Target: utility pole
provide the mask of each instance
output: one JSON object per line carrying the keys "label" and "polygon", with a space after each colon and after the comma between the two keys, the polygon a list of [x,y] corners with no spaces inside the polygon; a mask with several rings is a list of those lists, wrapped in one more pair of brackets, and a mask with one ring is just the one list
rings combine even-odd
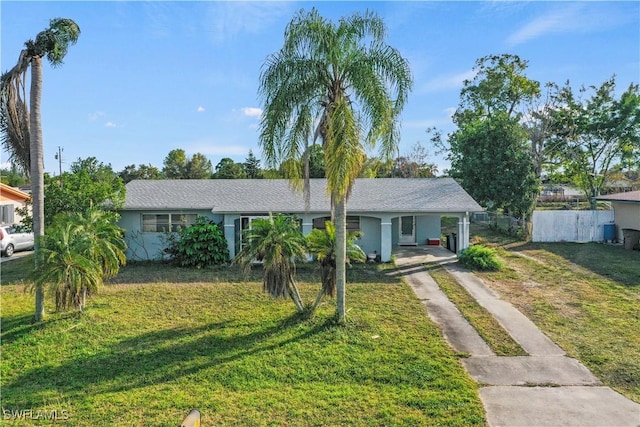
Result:
{"label": "utility pole", "polygon": [[58,153],[55,154],[55,159],[58,160],[59,166],[59,176],[63,175],[62,174],[62,155],[63,147],[62,149],[59,145],[58,148]]}

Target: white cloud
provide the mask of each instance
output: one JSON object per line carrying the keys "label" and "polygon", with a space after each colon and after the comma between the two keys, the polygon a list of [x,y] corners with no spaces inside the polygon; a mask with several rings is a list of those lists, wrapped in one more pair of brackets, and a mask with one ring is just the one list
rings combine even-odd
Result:
{"label": "white cloud", "polygon": [[197,111],[198,112],[204,112],[205,110],[206,109],[202,106],[198,106]]}
{"label": "white cloud", "polygon": [[509,36],[506,41],[508,46],[513,47],[547,35],[566,33],[579,33],[596,32],[622,24],[630,18],[623,15],[621,11],[611,7],[606,7],[591,3],[581,2],[564,4],[543,15],[537,17]]}
{"label": "white cloud", "polygon": [[117,127],[117,125],[113,122],[109,121],[105,123],[105,127]]}
{"label": "white cloud", "polygon": [[566,9],[564,10],[557,10],[543,16],[537,18],[530,22],[519,30],[509,36],[506,43],[510,46],[518,45],[547,34],[551,34],[566,31],[567,26],[567,22],[570,18],[571,12]]}
{"label": "white cloud", "polygon": [[253,107],[245,107],[240,109],[240,110],[245,116],[250,117],[261,117],[263,110],[259,108]]}
{"label": "white cloud", "polygon": [[243,33],[250,34],[256,34],[267,28],[275,21],[283,16],[290,16],[291,5],[286,2],[276,2],[236,1],[234,2],[212,2],[207,21],[207,25],[211,30],[212,42],[219,44],[234,38],[238,35]]}
{"label": "white cloud", "polygon": [[422,91],[427,92],[431,92],[448,90],[462,88],[465,80],[469,80],[474,78],[476,74],[475,70],[470,70],[464,72],[452,75],[448,75],[437,77],[428,81],[423,85],[421,87]]}
{"label": "white cloud", "polygon": [[88,115],[88,119],[90,122],[94,122],[101,118],[106,116],[106,113],[105,113],[101,111],[95,111],[97,112],[89,113]]}

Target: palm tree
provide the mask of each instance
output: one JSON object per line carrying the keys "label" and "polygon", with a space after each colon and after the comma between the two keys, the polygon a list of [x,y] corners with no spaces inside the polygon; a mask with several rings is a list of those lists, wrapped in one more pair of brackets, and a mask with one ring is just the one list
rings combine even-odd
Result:
{"label": "palm tree", "polygon": [[121,266],[126,264],[126,252],[127,247],[123,235],[124,230],[116,225],[118,215],[114,212],[108,212],[96,207],[91,207],[83,214],[74,213],[69,214],[67,219],[62,217],[61,222],[65,222],[69,221],[73,223],[83,231],[90,243],[88,247],[88,256],[97,261],[100,266],[104,280],[114,277],[118,273]]}
{"label": "palm tree", "polygon": [[304,259],[306,252],[306,241],[300,230],[300,226],[297,220],[293,217],[281,214],[275,215],[270,214],[268,218],[262,218],[253,220],[249,229],[245,230],[244,237],[246,242],[234,261],[244,266],[247,273],[254,262],[261,261],[263,265],[263,289],[272,296],[278,298],[291,298],[299,312],[304,312],[304,307],[295,280],[295,259]]}
{"label": "palm tree", "polygon": [[61,213],[55,217],[53,226],[48,229],[47,235],[42,236],[40,252],[35,256],[40,256],[39,268],[34,274],[34,282],[37,289],[49,285],[51,293],[55,296],[56,309],[63,310],[72,307],[82,311],[86,305],[86,297],[96,291],[103,281],[116,275],[126,259],[125,254],[126,246],[121,229],[115,225],[115,214],[93,207],[82,213]]}
{"label": "palm tree", "polygon": [[[280,51],[268,57],[260,78],[260,92],[264,106],[261,124],[260,142],[268,168],[277,168],[280,164],[287,165],[287,175],[299,186],[302,178],[308,178],[308,168],[304,153],[308,152],[309,144],[320,140],[324,151],[328,193],[331,198],[336,231],[336,256],[337,318],[340,323],[346,321],[345,292],[346,223],[346,202],[351,189],[365,162],[365,149],[379,144],[382,157],[391,158],[396,151],[399,132],[397,118],[405,103],[413,82],[408,63],[398,51],[384,42],[386,29],[382,20],[371,11],[340,19],[337,25],[321,17],[315,8],[309,12],[300,11],[286,27],[284,45]],[[304,179],[305,200],[308,206],[308,179]]]}
{"label": "palm tree", "polygon": [[35,288],[45,289],[46,285],[54,296],[57,310],[65,310],[73,307],[81,311],[85,308],[87,292],[95,292],[103,281],[103,275],[98,261],[91,257],[91,241],[81,228],[72,222],[58,223],[49,229],[47,235],[41,237],[41,247],[36,256],[41,257],[39,267],[33,274]]}
{"label": "palm tree", "polygon": [[[331,221],[325,221],[325,230],[317,229],[313,229],[307,236],[307,247],[310,254],[315,255],[321,267],[321,275],[322,287],[317,297],[312,310],[313,311],[317,308],[325,294],[334,297],[336,285],[336,232],[335,227]],[[360,236],[360,232],[347,233],[346,250],[346,256],[349,261],[364,262],[367,257],[361,248],[355,243],[356,239]]]}
{"label": "palm tree", "polygon": [[[40,105],[42,92],[42,59],[45,55],[54,68],[61,65],[70,45],[75,44],[80,34],[80,27],[72,19],[57,18],[51,20],[49,28],[37,34],[35,40],[28,40],[25,44],[26,48],[21,51],[17,64],[9,71],[2,75],[0,86],[0,110],[2,117],[0,121],[3,145],[12,155],[17,164],[30,171],[32,191],[33,226],[36,239],[35,252],[39,250],[39,237],[44,235],[43,144]],[[41,321],[44,317],[44,289],[36,286],[35,311],[35,321]],[[30,105],[31,113],[27,108],[25,83],[27,70],[31,67]],[[38,268],[37,261],[42,258],[36,255],[36,271]]]}

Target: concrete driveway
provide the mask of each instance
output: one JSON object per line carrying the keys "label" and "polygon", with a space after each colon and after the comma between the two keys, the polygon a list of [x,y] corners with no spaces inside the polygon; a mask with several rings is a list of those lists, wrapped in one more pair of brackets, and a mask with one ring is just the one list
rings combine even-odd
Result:
{"label": "concrete driveway", "polygon": [[[425,307],[430,318],[441,327],[444,337],[456,351],[468,353],[470,357],[461,360],[467,371],[480,385],[479,394],[485,408],[487,421],[490,426],[565,426],[569,427],[604,426],[617,426],[640,427],[640,404],[634,402],[602,384],[588,369],[577,360],[566,356],[564,351],[543,333],[535,324],[509,303],[503,300],[478,277],[458,266],[452,253],[441,247],[428,246],[413,248],[401,248],[395,252],[396,264]],[[438,262],[500,323],[529,355],[518,357],[497,357],[453,304],[440,289],[434,280],[422,266],[425,262]]]}

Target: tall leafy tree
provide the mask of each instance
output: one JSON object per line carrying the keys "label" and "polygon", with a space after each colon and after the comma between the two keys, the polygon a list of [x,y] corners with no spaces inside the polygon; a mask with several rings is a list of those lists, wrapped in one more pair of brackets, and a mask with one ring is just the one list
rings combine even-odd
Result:
{"label": "tall leafy tree", "polygon": [[265,178],[260,166],[260,161],[254,154],[250,149],[247,157],[242,165],[244,169],[247,178],[252,179],[258,179]]}
{"label": "tall leafy tree", "polygon": [[248,178],[242,164],[234,162],[231,158],[222,158],[215,168],[215,173],[212,178],[219,179],[243,179]]}
{"label": "tall leafy tree", "polygon": [[384,161],[378,157],[372,156],[374,157],[367,157],[364,164],[359,176],[361,178],[386,178],[390,176],[394,165],[394,160],[388,160]]}
{"label": "tall leafy tree", "polygon": [[5,184],[9,185],[13,187],[18,187],[26,182],[27,182],[27,176],[13,163],[11,163],[11,169],[0,169],[0,181]]}
{"label": "tall leafy tree", "polygon": [[141,164],[136,167],[135,163],[127,166],[122,170],[118,174],[125,185],[132,180],[145,179],[149,180],[156,179],[162,179],[163,177],[162,172],[156,167],[150,164]]}
{"label": "tall leafy tree", "polygon": [[510,117],[521,116],[527,104],[540,95],[540,86],[539,82],[529,79],[525,74],[529,62],[516,55],[508,54],[501,55],[488,55],[477,60],[474,69],[475,75],[473,79],[465,81],[461,94],[460,104],[454,115],[454,123],[459,124],[476,117],[490,117],[495,113],[506,114]]}
{"label": "tall leafy tree", "polygon": [[326,178],[326,170],[324,154],[322,146],[319,144],[314,144],[307,148],[307,152],[309,169],[309,178]]}
{"label": "tall leafy tree", "polygon": [[163,161],[164,166],[162,171],[164,175],[167,179],[184,179],[187,173],[187,164],[188,162],[185,151],[181,149],[175,149],[170,151]]}
{"label": "tall leafy tree", "polygon": [[491,209],[503,209],[520,218],[527,218],[533,208],[539,185],[532,159],[528,135],[521,122],[525,108],[540,96],[540,84],[526,77],[525,73],[528,63],[515,55],[504,54],[487,56],[479,59],[474,68],[476,75],[472,80],[465,81],[461,94],[460,103],[453,119],[458,128],[448,138],[450,148],[448,157],[451,162],[450,176],[456,178],[470,195]]}
{"label": "tall leafy tree", "polygon": [[210,179],[212,175],[213,171],[212,163],[204,154],[200,153],[195,153],[189,160],[187,164],[186,171],[186,179]]}
{"label": "tall leafy tree", "polygon": [[170,151],[163,161],[164,166],[162,172],[167,179],[210,179],[213,171],[211,162],[203,153],[196,153],[190,158],[187,157],[186,152],[182,149],[175,149]]}
{"label": "tall leafy tree", "polygon": [[428,154],[425,147],[420,142],[416,142],[412,147],[410,152],[407,155],[396,158],[393,162],[393,168],[389,174],[391,177],[410,178],[423,178],[434,177],[437,172],[437,165],[427,162]]}
{"label": "tall leafy tree", "polygon": [[528,147],[526,131],[515,118],[508,117],[505,111],[503,114],[495,113],[491,119],[476,119],[469,122],[449,136],[451,168],[449,172],[474,199],[491,209],[503,209],[518,218],[526,218],[534,208],[539,182],[534,172],[534,167]]}
{"label": "tall leafy tree", "polygon": [[92,156],[86,159],[79,159],[71,165],[70,172],[65,172],[61,175],[52,177],[45,173],[44,185],[45,189],[45,223],[50,226],[57,214],[64,212],[75,212],[84,213],[92,207],[100,207],[106,210],[112,210],[117,209],[123,205],[125,196],[125,186],[121,179],[112,169],[110,165],[105,165]]}
{"label": "tall leafy tree", "polygon": [[261,218],[252,221],[251,226],[244,234],[245,244],[234,261],[244,266],[247,272],[256,260],[262,261],[263,271],[263,285],[264,291],[277,298],[291,298],[299,312],[304,312],[304,305],[295,281],[295,264],[296,260],[304,259],[306,252],[306,241],[301,231],[300,226],[296,218],[281,214],[274,215],[270,214],[268,218]]}
{"label": "tall leafy tree", "polygon": [[[311,144],[320,139],[324,155],[328,188],[334,212],[336,231],[336,260],[337,318],[340,323],[346,320],[345,292],[346,230],[346,203],[349,193],[365,162],[365,149],[379,144],[382,156],[388,158],[396,151],[399,129],[397,118],[403,108],[412,85],[412,79],[408,61],[401,56],[400,52],[385,42],[386,30],[384,23],[375,13],[353,14],[334,23],[322,17],[315,8],[310,11],[300,10],[285,29],[283,48],[269,56],[260,77],[260,93],[264,106],[260,129],[260,143],[267,166],[274,168],[284,164],[289,169],[287,176],[298,182],[309,176],[305,153]],[[304,180],[305,198],[308,206],[308,181]]]}
{"label": "tall leafy tree", "polygon": [[553,95],[556,90],[557,85],[548,82],[545,86],[545,94],[530,100],[520,121],[527,133],[530,146],[530,151],[536,177],[541,180],[544,172],[547,172],[547,176],[551,175],[552,171],[557,168],[560,163],[554,156],[558,142],[553,136],[553,125],[552,112],[558,108],[558,99]]}
{"label": "tall leafy tree", "polygon": [[[599,86],[582,87],[576,97],[568,83],[563,87],[557,89],[556,95],[558,107],[551,112],[553,123],[554,138],[560,142],[555,145],[555,154],[561,158],[564,173],[578,185],[590,201],[592,210],[597,208],[596,200],[607,180],[614,162],[631,157],[640,151],[640,93],[638,84],[631,84],[617,99],[615,95],[616,77],[612,77]],[[588,99],[581,99],[589,93]]]}
{"label": "tall leafy tree", "polygon": [[[37,34],[35,40],[28,40],[20,54],[17,64],[10,70],[2,75],[0,86],[0,109],[1,113],[0,128],[3,134],[2,141],[16,162],[26,168],[29,164],[32,192],[34,233],[37,237],[35,251],[39,250],[39,237],[44,235],[44,193],[43,142],[41,118],[42,76],[42,58],[46,57],[53,67],[61,66],[69,46],[76,43],[80,34],[80,28],[73,20],[64,18],[51,19],[49,28]],[[44,317],[44,290],[37,286],[35,302],[35,321],[41,321]],[[26,102],[25,91],[26,71],[31,69],[31,81],[29,95],[29,110]],[[35,256],[36,264],[39,257]]]}

